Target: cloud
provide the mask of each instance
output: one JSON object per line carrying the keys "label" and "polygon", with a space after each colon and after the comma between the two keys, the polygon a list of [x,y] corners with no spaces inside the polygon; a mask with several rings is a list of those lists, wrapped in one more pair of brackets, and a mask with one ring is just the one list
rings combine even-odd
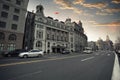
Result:
{"label": "cloud", "polygon": [[113,22],[100,24],[97,23],[95,26],[102,27],[106,27],[106,30],[113,32],[111,33],[116,33],[116,32],[120,26],[120,21],[115,21],[117,22]]}
{"label": "cloud", "polygon": [[112,0],[112,3],[119,4],[120,4],[120,0]]}
{"label": "cloud", "polygon": [[120,12],[120,8],[108,8],[104,9],[100,10],[102,11],[98,11],[97,10],[96,15],[100,15],[104,16],[109,15],[113,15],[115,13],[119,13]]}
{"label": "cloud", "polygon": [[95,3],[85,3],[81,4],[82,6],[90,8],[95,8],[100,9],[104,8],[108,6],[108,4],[104,2],[97,2]]}
{"label": "cloud", "polygon": [[99,24],[97,22],[96,26],[100,26],[113,27],[120,27],[120,21],[116,21],[116,22],[107,23]]}
{"label": "cloud", "polygon": [[72,4],[81,4],[86,0],[76,0],[72,2],[74,3]]}
{"label": "cloud", "polygon": [[96,15],[106,16],[107,15],[114,15],[111,13],[112,14],[102,11],[98,11],[97,10]]}
{"label": "cloud", "polygon": [[120,8],[108,8],[103,10],[107,11],[105,12],[111,13],[115,13],[120,12]]}
{"label": "cloud", "polygon": [[54,0],[55,3],[61,6],[60,9],[64,9],[73,10],[74,12],[79,14],[83,12],[83,11],[73,6],[72,2],[63,0]]}
{"label": "cloud", "polygon": [[85,7],[90,8],[94,8],[101,9],[107,7],[108,4],[104,2],[100,2],[92,3],[86,3],[85,0],[74,0],[73,3],[74,4],[79,4]]}
{"label": "cloud", "polygon": [[98,24],[96,21],[92,20],[87,22],[91,23],[95,25]]}

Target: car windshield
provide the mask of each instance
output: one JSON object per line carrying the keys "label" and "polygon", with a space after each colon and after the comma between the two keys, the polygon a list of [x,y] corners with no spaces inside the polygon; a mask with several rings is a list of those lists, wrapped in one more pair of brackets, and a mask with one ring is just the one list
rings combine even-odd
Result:
{"label": "car windshield", "polygon": [[39,52],[39,50],[32,50],[29,52]]}

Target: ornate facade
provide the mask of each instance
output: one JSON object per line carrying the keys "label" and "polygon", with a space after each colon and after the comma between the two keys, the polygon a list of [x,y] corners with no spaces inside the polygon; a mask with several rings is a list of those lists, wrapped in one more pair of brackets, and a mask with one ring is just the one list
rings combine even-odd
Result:
{"label": "ornate facade", "polygon": [[[84,33],[84,31],[82,27],[82,23],[80,21],[78,24],[74,22],[71,22],[71,19],[67,18],[65,22],[59,21],[56,19],[51,18],[53,17],[45,17],[43,11],[44,9],[42,5],[38,5],[36,8],[36,13],[33,14],[35,14],[34,23],[34,31],[33,35],[34,35],[33,47],[30,49],[40,49],[44,51],[50,53],[48,52],[58,53],[62,51],[68,49],[66,50],[75,51],[79,51],[84,47],[86,46],[87,42],[87,37]],[[29,47],[30,46],[26,45],[23,47],[28,47],[29,50]]]}

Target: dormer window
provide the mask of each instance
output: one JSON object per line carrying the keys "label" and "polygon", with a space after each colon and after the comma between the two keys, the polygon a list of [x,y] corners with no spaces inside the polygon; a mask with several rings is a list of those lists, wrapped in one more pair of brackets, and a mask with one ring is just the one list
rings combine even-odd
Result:
{"label": "dormer window", "polygon": [[16,4],[19,5],[21,5],[21,1],[20,0],[16,0]]}

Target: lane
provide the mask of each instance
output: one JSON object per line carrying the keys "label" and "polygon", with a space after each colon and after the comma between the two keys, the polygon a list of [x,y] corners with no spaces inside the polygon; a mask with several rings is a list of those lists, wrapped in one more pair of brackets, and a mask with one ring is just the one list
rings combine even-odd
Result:
{"label": "lane", "polygon": [[[112,52],[108,57],[107,53],[103,53],[106,55],[100,55],[90,54],[85,56],[81,56],[70,58],[54,60],[49,60],[47,61],[34,63],[28,64],[17,65],[11,66],[0,67],[1,71],[0,72],[0,79],[3,80],[41,80],[39,79],[44,80],[110,80],[111,78],[112,71],[114,59],[114,55]],[[84,61],[80,61],[84,59],[87,59],[88,60]],[[90,57],[95,57],[93,58]]]}
{"label": "lane", "polygon": [[41,60],[54,58],[65,57],[78,55],[87,56],[93,55],[98,55],[104,52],[95,52],[95,54],[94,53],[92,54],[83,54],[79,53],[75,54],[66,54],[68,55],[58,54],[46,55],[42,57],[38,58],[32,58],[22,59],[24,58],[20,59],[19,57],[7,57],[0,59],[0,64],[14,63],[19,62],[30,61],[37,60]]}
{"label": "lane", "polygon": [[83,58],[89,56],[96,55],[94,54],[71,54],[63,55],[57,54],[59,55],[51,56],[45,55],[45,56],[38,58],[28,58],[26,59],[22,58],[22,59],[18,57],[14,57],[2,59],[0,61],[0,66],[5,65],[7,66],[8,65],[20,64],[24,64],[34,62],[45,61],[50,60],[52,60],[56,59],[54,60],[58,59],[71,58],[71,57],[84,56],[80,58]]}

